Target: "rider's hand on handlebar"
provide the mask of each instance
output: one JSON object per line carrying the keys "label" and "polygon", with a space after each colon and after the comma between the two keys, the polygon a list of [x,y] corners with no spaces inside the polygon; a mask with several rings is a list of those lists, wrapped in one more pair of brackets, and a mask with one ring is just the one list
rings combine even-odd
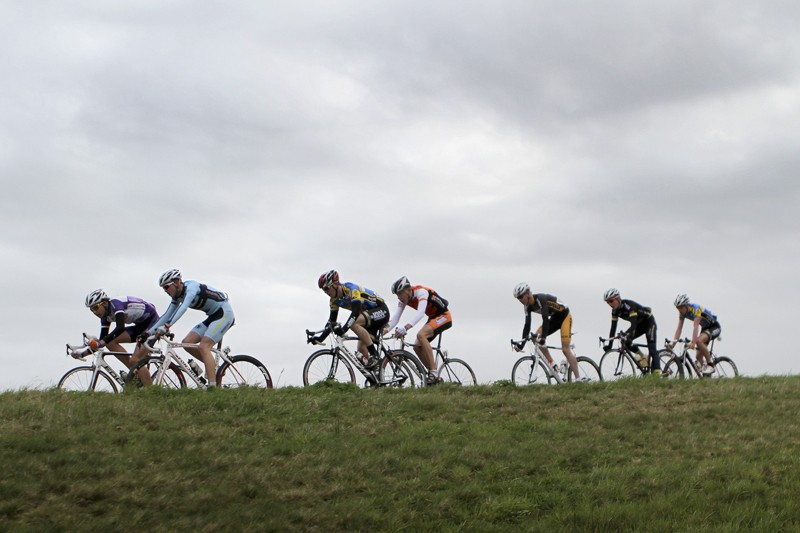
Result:
{"label": "rider's hand on handlebar", "polygon": [[344,336],[347,330],[342,326],[341,325],[337,325],[332,328],[334,334],[340,337]]}
{"label": "rider's hand on handlebar", "polygon": [[406,328],[403,326],[398,326],[395,330],[394,334],[396,338],[401,338],[405,336],[406,332]]}

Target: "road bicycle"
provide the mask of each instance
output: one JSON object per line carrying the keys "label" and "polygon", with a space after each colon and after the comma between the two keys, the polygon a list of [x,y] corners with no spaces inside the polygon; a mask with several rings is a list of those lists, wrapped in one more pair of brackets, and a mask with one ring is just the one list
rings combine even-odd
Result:
{"label": "road bicycle", "polygon": [[[523,386],[541,384],[560,384],[576,380],[566,360],[558,364],[550,365],[542,350],[542,346],[537,341],[535,334],[531,334],[526,339],[530,353],[518,359],[512,369],[512,382],[518,386]],[[596,382],[603,381],[599,366],[591,358],[584,356],[576,356],[581,381]],[[561,350],[561,347],[545,346],[548,350]],[[511,339],[512,348],[520,342]]]}
{"label": "road bicycle", "polygon": [[[666,359],[662,373],[664,377],[675,379],[692,378],[731,378],[739,375],[736,365],[729,357],[716,355],[713,350],[715,339],[711,341],[709,348],[711,354],[713,371],[704,374],[696,360],[688,354],[689,350],[690,338],[678,339],[675,344],[683,344],[679,355],[667,347],[659,352],[662,360]],[[669,346],[670,340],[666,339],[665,344]]]}
{"label": "road bicycle", "polygon": [[[137,372],[145,366],[150,370],[154,385],[169,387],[179,387],[171,374],[162,372],[163,367],[178,367],[178,380],[183,380],[188,387],[207,388],[207,379],[203,374],[200,366],[191,358],[188,363],[177,354],[175,348],[199,348],[199,343],[174,342],[174,334],[167,332],[157,332],[153,338],[162,340],[166,348],[161,348],[146,341],[144,345],[151,354],[140,361],[132,371]],[[222,388],[252,387],[257,388],[273,388],[273,382],[270,373],[264,364],[255,357],[248,355],[230,355],[230,347],[222,348],[222,341],[210,350],[215,359],[217,387]]]}
{"label": "road bicycle", "polygon": [[[437,335],[437,342],[436,346],[431,345],[435,357],[434,364],[436,370],[437,382],[442,383],[447,383],[465,386],[477,385],[477,380],[474,371],[466,362],[461,359],[450,357],[447,351],[441,348],[443,332]],[[407,342],[404,337],[399,339],[403,349],[409,346],[413,348],[420,346]]]}
{"label": "road bicycle", "polygon": [[[608,339],[599,337],[600,347],[613,346],[604,352],[600,360],[599,367],[604,380],[609,381],[625,378],[641,376],[650,374],[650,366],[649,355],[644,355],[642,359],[638,353],[632,352],[632,347],[647,349],[647,345],[638,343],[628,343],[624,335],[620,334]],[[660,358],[661,368],[665,368],[666,359],[659,354]],[[618,341],[618,348],[613,348],[614,341]]]}
{"label": "road bicycle", "polygon": [[315,345],[313,338],[325,332],[329,333],[330,347],[313,352],[306,361],[303,370],[303,382],[305,386],[327,381],[357,384],[355,370],[364,377],[364,387],[382,387],[407,388],[424,387],[426,383],[426,372],[421,362],[412,354],[403,350],[389,349],[380,337],[373,339],[381,355],[380,361],[374,367],[368,368],[358,351],[351,352],[344,343],[348,341],[358,341],[356,336],[339,336],[333,332],[335,328],[327,324],[325,329],[314,332],[306,329],[307,341]]}
{"label": "road bicycle", "polygon": [[[118,393],[128,386],[141,386],[135,374],[127,368],[118,372],[106,361],[106,357],[111,356],[130,358],[132,354],[125,352],[113,352],[104,347],[91,353],[87,353],[78,359],[85,362],[91,355],[91,361],[89,365],[76,367],[66,372],[59,381],[57,387],[68,391],[89,391]],[[186,383],[180,369],[174,365],[170,365],[164,380],[178,387],[185,387]],[[84,332],[82,345],[73,345],[67,344],[67,355],[71,357],[74,352],[86,348],[92,338]]]}

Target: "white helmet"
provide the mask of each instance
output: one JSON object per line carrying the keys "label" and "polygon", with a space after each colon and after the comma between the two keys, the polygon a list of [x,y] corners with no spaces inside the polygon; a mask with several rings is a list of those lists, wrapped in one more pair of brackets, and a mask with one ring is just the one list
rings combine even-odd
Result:
{"label": "white helmet", "polygon": [[612,299],[620,296],[620,295],[619,291],[615,288],[609,288],[604,294],[604,301],[608,301]]}
{"label": "white helmet", "polygon": [[687,294],[679,294],[676,298],[674,302],[674,306],[677,307],[688,305],[690,304],[690,300]]}
{"label": "white helmet", "polygon": [[109,300],[108,296],[103,289],[97,289],[87,294],[85,301],[85,307],[89,308],[103,301]]}
{"label": "white helmet", "polygon": [[396,295],[399,292],[411,286],[410,282],[406,276],[401,277],[401,278],[394,282],[391,288],[392,293]]}
{"label": "white helmet", "polygon": [[181,272],[177,269],[172,269],[163,273],[159,279],[159,286],[163,287],[168,284],[173,282],[173,281],[182,279]]}
{"label": "white helmet", "polygon": [[513,293],[514,298],[519,298],[526,293],[530,291],[530,288],[528,284],[524,282],[522,282],[515,286]]}

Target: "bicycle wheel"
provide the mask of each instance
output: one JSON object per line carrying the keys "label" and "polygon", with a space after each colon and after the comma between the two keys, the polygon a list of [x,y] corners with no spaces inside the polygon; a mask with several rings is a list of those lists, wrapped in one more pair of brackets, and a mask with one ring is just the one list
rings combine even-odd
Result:
{"label": "bicycle wheel", "polygon": [[604,381],[611,381],[624,378],[636,377],[636,364],[631,356],[618,350],[611,350],[604,353],[600,361],[599,365],[602,377]]}
{"label": "bicycle wheel", "polygon": [[523,357],[516,361],[512,369],[512,380],[515,385],[519,386],[538,385],[557,384],[558,382],[551,374],[548,370],[543,361],[538,361],[531,355]]}
{"label": "bicycle wheel", "polygon": [[70,391],[87,391],[117,393],[118,391],[117,385],[113,379],[103,371],[98,369],[95,374],[95,367],[89,366],[83,366],[71,369],[62,376],[58,383],[58,388]]}
{"label": "bicycle wheel", "polygon": [[323,381],[332,381],[355,384],[356,380],[354,372],[348,361],[330,349],[325,349],[313,353],[307,360],[304,366],[303,373],[303,383],[306,386]]}
{"label": "bicycle wheel", "polygon": [[438,375],[441,380],[446,383],[451,383],[464,386],[477,385],[477,381],[474,372],[464,360],[450,358],[446,362],[442,364],[438,371]]}
{"label": "bicycle wheel", "polygon": [[665,363],[663,353],[673,353],[665,350],[666,351],[658,352],[662,362],[662,378],[669,379],[679,379],[690,378],[691,374],[686,373],[680,357],[674,354],[666,359]]}
{"label": "bicycle wheel", "polygon": [[422,364],[416,357],[405,351],[401,350],[395,350],[387,353],[381,362],[379,377],[380,381],[379,385],[397,388],[405,388],[424,387],[426,374]]}
{"label": "bicycle wheel", "polygon": [[[576,356],[580,377],[582,378],[586,377],[589,382],[598,382],[603,380],[599,365],[590,358],[585,356]],[[568,382],[576,381],[571,370],[567,370]]]}
{"label": "bicycle wheel", "polygon": [[230,362],[226,361],[218,367],[216,378],[218,387],[223,388],[253,387],[258,388],[273,388],[272,379],[265,365],[254,357],[247,355],[235,355],[230,357]]}
{"label": "bicycle wheel", "polygon": [[[154,384],[160,381],[160,385],[166,388],[172,388],[177,389],[186,387],[186,379],[180,367],[172,363],[170,365],[162,377],[161,376],[163,370],[164,356],[148,356],[139,361],[130,372],[136,375],[142,367],[146,367],[149,372]],[[137,386],[142,386],[137,377],[133,383]]]}
{"label": "bicycle wheel", "polygon": [[738,376],[738,370],[734,362],[730,358],[723,356],[714,358],[714,365],[715,371],[708,377],[713,378],[732,378]]}

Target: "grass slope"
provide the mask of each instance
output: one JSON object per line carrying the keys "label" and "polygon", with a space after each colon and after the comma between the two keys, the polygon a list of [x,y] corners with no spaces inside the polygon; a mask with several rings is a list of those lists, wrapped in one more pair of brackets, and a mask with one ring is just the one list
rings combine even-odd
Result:
{"label": "grass slope", "polygon": [[342,385],[257,391],[168,391],[149,389],[122,395],[95,395],[47,390],[0,393],[0,530],[30,531],[123,530],[229,530],[584,531],[783,531],[800,529],[800,426],[798,419],[800,377],[774,377],[720,381],[668,381],[641,379],[618,383],[516,388],[502,385],[468,388],[441,387],[422,390],[364,390]]}

